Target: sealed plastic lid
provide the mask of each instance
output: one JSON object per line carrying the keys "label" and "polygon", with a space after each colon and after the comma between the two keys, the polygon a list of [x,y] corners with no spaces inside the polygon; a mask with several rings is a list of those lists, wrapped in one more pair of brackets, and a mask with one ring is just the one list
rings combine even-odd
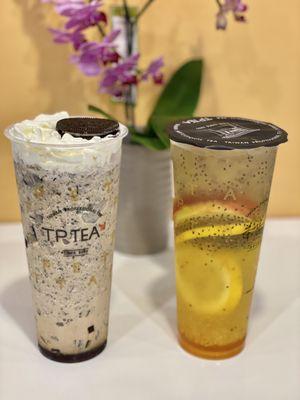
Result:
{"label": "sealed plastic lid", "polygon": [[175,122],[168,127],[168,132],[171,140],[181,143],[202,147],[216,149],[247,149],[260,147],[264,146],[268,147],[275,146],[287,141],[287,133],[280,128],[270,123],[241,118],[225,117],[201,117],[197,118],[192,118]]}
{"label": "sealed plastic lid", "polygon": [[68,133],[74,137],[78,137],[83,138],[88,140],[96,136],[103,138],[109,135],[115,135],[119,133],[119,123],[116,121],[106,119],[83,117],[72,117],[70,118],[65,118],[58,121],[56,125],[56,129],[59,133],[61,135]]}

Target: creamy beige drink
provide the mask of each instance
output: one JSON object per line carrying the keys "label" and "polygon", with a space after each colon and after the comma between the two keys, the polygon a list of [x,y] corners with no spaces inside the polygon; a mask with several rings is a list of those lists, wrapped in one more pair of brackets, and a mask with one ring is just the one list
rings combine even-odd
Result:
{"label": "creamy beige drink", "polygon": [[70,362],[83,360],[98,354],[105,346],[107,338],[111,275],[118,194],[119,172],[122,138],[127,133],[126,128],[118,125],[116,130],[111,121],[92,119],[92,133],[89,132],[91,119],[79,119],[80,126],[72,126],[74,119],[69,127],[75,131],[79,127],[78,135],[56,131],[56,121],[69,117],[65,112],[51,116],[40,116],[33,120],[17,124],[7,130],[7,135],[12,141],[16,175],[19,193],[27,256],[34,299],[39,346],[43,354],[56,360]]}

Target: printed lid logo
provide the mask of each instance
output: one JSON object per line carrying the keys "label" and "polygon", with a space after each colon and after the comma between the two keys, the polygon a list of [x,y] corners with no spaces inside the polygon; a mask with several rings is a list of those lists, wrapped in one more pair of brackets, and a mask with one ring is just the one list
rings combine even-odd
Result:
{"label": "printed lid logo", "polygon": [[[217,135],[221,138],[224,139],[228,139],[240,137],[260,130],[261,129],[253,129],[244,127],[240,125],[226,122],[222,123],[218,123],[216,127],[217,128],[210,128],[205,130],[208,131]],[[200,128],[196,128],[199,129],[203,129],[202,127]]]}

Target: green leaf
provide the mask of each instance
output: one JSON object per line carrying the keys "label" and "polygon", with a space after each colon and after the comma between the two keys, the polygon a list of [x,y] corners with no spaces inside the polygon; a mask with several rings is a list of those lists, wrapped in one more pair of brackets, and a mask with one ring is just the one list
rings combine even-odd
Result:
{"label": "green leaf", "polygon": [[189,115],[177,115],[175,116],[154,116],[151,118],[149,122],[152,129],[152,130],[161,141],[166,147],[167,149],[168,147],[169,149],[170,143],[169,137],[167,132],[167,128],[170,123],[179,119],[187,118],[193,116]]}
{"label": "green leaf", "polygon": [[177,70],[166,85],[160,96],[156,105],[148,121],[145,132],[148,137],[157,137],[164,144],[165,148],[169,148],[169,140],[166,128],[169,123],[178,119],[191,117],[195,112],[199,98],[202,78],[203,61],[200,59],[196,59],[186,63]]}
{"label": "green leaf", "polygon": [[200,93],[200,89],[202,77],[203,61],[200,59],[196,59],[188,62],[179,68],[171,78],[163,90],[153,111],[150,117],[150,119],[154,116],[179,116],[183,115],[192,116],[196,109]]}
{"label": "green leaf", "polygon": [[156,134],[162,143],[168,148],[170,144],[168,136],[165,130],[167,125],[170,120],[166,120],[166,117],[156,117],[158,118],[153,117],[150,121],[150,124],[153,130]]}
{"label": "green leaf", "polygon": [[90,105],[88,105],[88,110],[93,112],[98,113],[104,116],[109,119],[114,120],[116,119],[108,113],[101,109],[93,105],[88,104]]}
{"label": "green leaf", "polygon": [[157,137],[151,137],[143,134],[139,134],[135,133],[131,135],[131,141],[134,143],[142,145],[147,148],[153,150],[164,150],[167,148],[164,143],[162,143],[160,139]]}

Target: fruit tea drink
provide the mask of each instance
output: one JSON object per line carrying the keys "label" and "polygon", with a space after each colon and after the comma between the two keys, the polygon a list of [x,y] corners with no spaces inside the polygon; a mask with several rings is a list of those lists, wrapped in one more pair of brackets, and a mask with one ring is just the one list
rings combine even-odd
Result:
{"label": "fruit tea drink", "polygon": [[7,135],[12,141],[16,176],[18,186],[27,257],[34,300],[39,348],[44,355],[57,361],[69,362],[82,361],[94,356],[103,350],[107,340],[112,261],[113,255],[122,137],[128,132],[116,122],[87,118],[68,118],[68,114],[60,113],[52,116],[42,115],[31,121],[25,121],[15,125],[7,130]]}
{"label": "fruit tea drink", "polygon": [[264,224],[277,149],[277,145],[286,139],[286,134],[278,128],[272,125],[242,119],[224,118],[201,118],[188,121],[181,121],[170,128],[171,148],[174,172],[175,191],[174,208],[174,223],[176,262],[177,305],[179,337],[182,347],[193,354],[207,358],[227,358],[240,352],[244,346]]}

